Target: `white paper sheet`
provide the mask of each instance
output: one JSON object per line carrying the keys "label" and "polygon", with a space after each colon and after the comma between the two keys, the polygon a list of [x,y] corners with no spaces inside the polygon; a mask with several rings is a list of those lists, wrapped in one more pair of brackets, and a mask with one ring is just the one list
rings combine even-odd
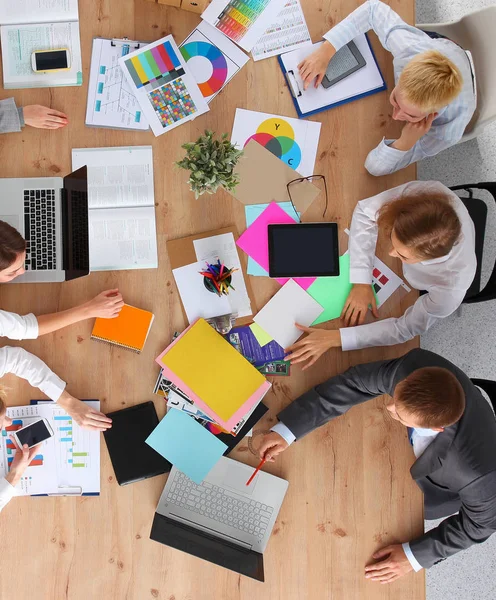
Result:
{"label": "white paper sheet", "polygon": [[361,35],[353,40],[366,62],[366,66],[327,89],[320,85],[317,89],[311,84],[306,91],[303,87],[303,82],[299,74],[297,66],[300,62],[320,46],[322,42],[306,48],[296,50],[282,55],[281,59],[287,71],[293,71],[297,86],[302,94],[297,100],[301,112],[305,114],[344,100],[350,99],[358,95],[383,87],[383,80],[365,36]]}
{"label": "white paper sheet", "polygon": [[251,52],[254,62],[267,58],[275,56],[295,49],[313,45],[300,2],[300,0],[288,0],[276,19],[254,46]]}
{"label": "white paper sheet", "polygon": [[78,0],[0,0],[0,25],[13,24],[18,24],[38,22],[54,22],[61,21],[78,20]]}
{"label": "white paper sheet", "polygon": [[[154,134],[158,136],[209,111],[209,107],[188,67],[172,36],[172,34],[162,38],[119,59],[119,63],[128,82],[141,107],[143,113],[147,119]],[[155,58],[154,52],[166,54],[170,64],[166,65],[162,58]],[[149,64],[153,62],[153,69]]]}
{"label": "white paper sheet", "polygon": [[237,108],[230,142],[242,149],[250,139],[254,139],[304,177],[314,175],[314,170],[320,134],[321,123],[301,120],[293,118]]}
{"label": "white paper sheet", "polygon": [[208,103],[220,92],[248,61],[249,57],[224,35],[206,21],[202,21],[189,35],[179,47],[188,67],[197,83],[202,94]]}
{"label": "white paper sheet", "polygon": [[[42,404],[7,408],[7,415],[24,426],[42,418],[46,418],[54,431],[54,436],[43,443],[39,455],[43,464],[28,467],[16,489],[19,495],[52,494],[61,493],[68,488],[81,488],[82,493],[100,493],[100,433],[81,429],[65,411],[52,402]],[[8,470],[8,459],[15,457],[15,450],[8,448],[8,431],[4,431],[0,437],[0,476],[4,476]],[[89,405],[97,410],[101,409],[99,401],[88,401]]]}
{"label": "white paper sheet", "polygon": [[130,147],[72,149],[72,166],[74,170],[86,165],[88,169],[90,265],[91,271],[157,268],[158,262],[154,197],[152,146]]}
{"label": "white paper sheet", "polygon": [[228,296],[230,305],[232,310],[230,312],[237,313],[238,317],[248,316],[252,314],[251,307],[251,302],[246,288],[242,268],[232,232],[220,235],[194,240],[194,247],[197,259],[202,262],[202,268],[205,267],[205,260],[211,263],[220,260],[226,267],[238,269],[232,275],[232,285],[234,289],[230,289]]}
{"label": "white paper sheet", "polygon": [[284,6],[284,0],[247,0],[242,4],[234,0],[213,0],[203,13],[201,17],[219,30],[246,51],[250,51],[277,16]]}
{"label": "white paper sheet", "polygon": [[[91,59],[87,106],[85,123],[89,126],[136,130],[147,130],[149,126],[146,118],[142,113],[141,108],[118,63],[119,58],[127,55],[135,46],[117,41],[113,43],[110,39],[95,38],[93,43]],[[141,46],[147,45],[145,42],[141,42]]]}
{"label": "white paper sheet", "polygon": [[295,323],[308,327],[325,309],[318,303],[291,278],[271,299],[254,318],[255,322],[271,336],[282,348],[288,348],[304,333],[295,327]]}
{"label": "white paper sheet", "polygon": [[[0,30],[2,51],[4,87],[8,89],[66,86],[82,85],[82,74],[81,51],[79,32],[79,21],[45,24],[1,26]],[[68,48],[71,56],[71,65],[70,70],[41,73],[36,73],[32,70],[31,61],[31,55],[34,51],[43,50],[59,49],[60,48]]]}

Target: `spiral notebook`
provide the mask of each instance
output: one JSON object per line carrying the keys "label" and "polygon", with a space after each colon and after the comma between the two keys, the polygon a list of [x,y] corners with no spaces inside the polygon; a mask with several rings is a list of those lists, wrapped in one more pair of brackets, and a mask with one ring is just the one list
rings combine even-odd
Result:
{"label": "spiral notebook", "polygon": [[113,319],[96,318],[91,337],[93,339],[104,342],[131,350],[139,354],[143,349],[154,319],[154,315],[151,312],[127,305],[124,305],[118,317]]}

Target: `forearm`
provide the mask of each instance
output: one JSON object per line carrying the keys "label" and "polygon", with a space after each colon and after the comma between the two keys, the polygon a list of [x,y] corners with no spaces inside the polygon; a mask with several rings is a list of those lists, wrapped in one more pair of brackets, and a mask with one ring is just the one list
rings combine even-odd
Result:
{"label": "forearm", "polygon": [[73,308],[58,312],[49,314],[41,315],[37,317],[39,331],[38,336],[48,334],[86,319],[92,316],[85,303],[84,304]]}
{"label": "forearm", "polygon": [[8,98],[0,101],[0,133],[19,132],[24,124],[23,113],[17,107],[13,98]]}

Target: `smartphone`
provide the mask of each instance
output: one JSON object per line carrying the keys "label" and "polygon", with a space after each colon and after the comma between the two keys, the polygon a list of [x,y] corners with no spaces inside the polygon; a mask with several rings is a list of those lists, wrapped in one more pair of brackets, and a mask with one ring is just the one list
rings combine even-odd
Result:
{"label": "smartphone", "polygon": [[12,434],[16,441],[19,447],[21,447],[26,444],[31,447],[40,443],[48,439],[54,435],[53,431],[47,420],[43,418],[20,429],[19,429]]}
{"label": "smartphone", "polygon": [[63,70],[67,70],[71,68],[70,53],[67,48],[61,48],[61,49],[42,51],[36,51],[31,54],[31,65],[34,72],[41,72]]}

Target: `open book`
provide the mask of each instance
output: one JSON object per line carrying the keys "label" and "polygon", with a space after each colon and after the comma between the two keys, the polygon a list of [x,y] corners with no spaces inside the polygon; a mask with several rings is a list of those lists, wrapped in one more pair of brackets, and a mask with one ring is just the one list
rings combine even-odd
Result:
{"label": "open book", "polygon": [[88,170],[89,242],[91,271],[158,268],[153,173],[153,158],[151,146],[135,146],[133,147],[83,148],[72,150],[73,171],[87,164]]}
{"label": "open book", "polygon": [[[2,52],[4,85],[5,89],[67,86],[82,85],[82,67],[77,0],[0,0],[0,32]],[[39,73],[33,72],[31,64],[31,56],[34,51],[57,49],[68,48],[71,59],[71,66],[69,70]]]}

